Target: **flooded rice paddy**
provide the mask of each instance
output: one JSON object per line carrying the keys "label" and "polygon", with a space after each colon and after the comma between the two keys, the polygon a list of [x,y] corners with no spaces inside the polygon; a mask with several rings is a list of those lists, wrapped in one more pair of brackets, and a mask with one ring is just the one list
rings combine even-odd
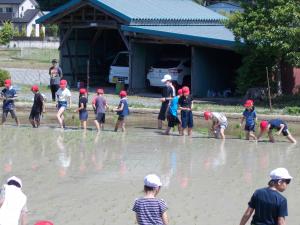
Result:
{"label": "flooded rice paddy", "polygon": [[112,132],[112,127],[107,126],[106,131],[97,134],[94,130],[84,133],[80,130],[68,129],[64,131],[46,126],[36,129],[24,125],[19,128],[9,125],[0,128],[0,161],[1,184],[8,176],[17,175],[23,179],[24,191],[28,195],[29,220],[31,225],[38,220],[46,219],[53,221],[57,225],[134,225],[135,217],[131,209],[135,198],[142,196],[143,178],[147,173],[157,173],[162,179],[163,187],[158,197],[165,199],[169,207],[170,224],[175,225],[185,224],[190,225],[215,225],[222,224],[227,225],[238,224],[241,217],[254,190],[267,185],[269,171],[277,167],[286,167],[295,178],[291,183],[284,194],[288,199],[289,213],[287,224],[299,224],[300,214],[298,207],[300,200],[300,160],[299,145],[293,145],[280,138],[278,143],[272,144],[265,141],[256,143],[229,137],[226,141],[216,140],[195,132],[193,138],[161,135],[157,130],[141,125],[134,125],[129,123],[128,130],[125,134]]}

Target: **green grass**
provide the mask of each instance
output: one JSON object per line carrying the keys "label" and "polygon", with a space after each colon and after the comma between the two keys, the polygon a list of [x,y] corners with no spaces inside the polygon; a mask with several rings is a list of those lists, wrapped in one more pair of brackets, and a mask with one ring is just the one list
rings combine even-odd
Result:
{"label": "green grass", "polygon": [[24,68],[28,68],[47,69],[51,63],[52,58],[58,58],[59,56],[59,51],[56,49],[43,49],[31,48],[27,48],[25,49],[0,49],[0,67],[7,67]]}

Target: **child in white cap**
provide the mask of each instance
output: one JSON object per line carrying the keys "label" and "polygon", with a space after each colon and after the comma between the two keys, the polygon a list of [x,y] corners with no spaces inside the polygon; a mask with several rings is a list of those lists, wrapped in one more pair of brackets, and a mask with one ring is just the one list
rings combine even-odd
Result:
{"label": "child in white cap", "polygon": [[267,187],[256,190],[252,196],[248,204],[248,207],[241,220],[240,225],[245,225],[253,213],[254,211],[254,215],[251,222],[252,225],[270,224],[271,225],[285,225],[285,217],[288,216],[287,199],[279,193],[285,191],[292,178],[287,169],[283,168],[278,168],[270,172],[271,179],[269,182]]}
{"label": "child in white cap", "polygon": [[168,209],[166,204],[164,200],[156,198],[156,197],[159,192],[162,185],[160,179],[157,175],[153,174],[148,174],[144,179],[144,188],[145,196],[136,200],[133,207],[133,210],[136,214],[136,220],[139,225],[167,225],[168,223],[167,209]]}
{"label": "child in white cap", "polygon": [[22,192],[21,187],[22,189],[22,182],[20,178],[14,176],[10,178],[9,178],[1,191],[0,206],[0,224],[3,225],[18,225],[20,220],[20,225],[26,225],[27,223],[27,207],[26,205],[27,199],[26,195]]}

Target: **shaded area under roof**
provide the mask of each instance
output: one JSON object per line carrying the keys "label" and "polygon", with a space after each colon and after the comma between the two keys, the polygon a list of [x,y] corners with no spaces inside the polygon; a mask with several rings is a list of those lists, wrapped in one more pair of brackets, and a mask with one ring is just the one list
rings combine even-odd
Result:
{"label": "shaded area under roof", "polygon": [[[179,20],[177,21],[189,20],[218,21],[226,19],[225,17],[206,8],[198,4],[191,0],[86,0],[86,2],[94,5],[124,20],[130,22],[136,20]],[[54,10],[50,13],[41,18],[36,22],[40,23],[45,23],[46,21],[75,6],[83,2],[79,0],[71,0],[71,1],[60,7]]]}
{"label": "shaded area under roof", "polygon": [[161,37],[168,38],[190,42],[196,42],[203,45],[220,46],[231,48],[236,45],[235,39],[233,33],[228,29],[223,26],[128,26],[124,25],[121,27],[123,31],[151,35]]}

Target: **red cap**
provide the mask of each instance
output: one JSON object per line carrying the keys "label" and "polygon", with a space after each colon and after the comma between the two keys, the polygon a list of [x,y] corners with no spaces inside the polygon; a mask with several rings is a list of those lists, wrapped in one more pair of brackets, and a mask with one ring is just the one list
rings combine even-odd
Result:
{"label": "red cap", "polygon": [[183,93],[182,89],[179,89],[178,91],[178,95],[182,95]]}
{"label": "red cap", "polygon": [[48,221],[39,221],[34,224],[35,225],[54,225],[52,222]]}
{"label": "red cap", "polygon": [[67,81],[65,80],[61,80],[60,83],[60,87],[66,87],[67,85]]}
{"label": "red cap", "polygon": [[86,94],[87,92],[87,90],[83,88],[82,87],[79,91],[80,94]]}
{"label": "red cap", "polygon": [[261,130],[266,130],[268,126],[269,122],[268,124],[268,121],[264,121],[266,120],[262,121],[261,120],[260,126]]}
{"label": "red cap", "polygon": [[206,111],[205,110],[204,115],[205,120],[209,120],[210,119],[212,114],[210,113],[212,112]]}
{"label": "red cap", "polygon": [[10,79],[6,79],[4,82],[5,87],[10,87],[11,85],[11,80]]}
{"label": "red cap", "polygon": [[97,88],[97,93],[100,94],[104,94],[104,90],[100,88],[98,90]]}
{"label": "red cap", "polygon": [[122,97],[126,97],[127,96],[127,92],[123,90],[123,91],[120,92],[119,96]]}
{"label": "red cap", "polygon": [[245,102],[244,107],[252,107],[254,104],[253,100],[249,99]]}
{"label": "red cap", "polygon": [[188,94],[189,96],[190,92],[189,87],[185,86],[182,88],[183,95],[184,94]]}
{"label": "red cap", "polygon": [[37,85],[33,85],[31,88],[32,91],[37,92],[39,91],[39,87]]}

